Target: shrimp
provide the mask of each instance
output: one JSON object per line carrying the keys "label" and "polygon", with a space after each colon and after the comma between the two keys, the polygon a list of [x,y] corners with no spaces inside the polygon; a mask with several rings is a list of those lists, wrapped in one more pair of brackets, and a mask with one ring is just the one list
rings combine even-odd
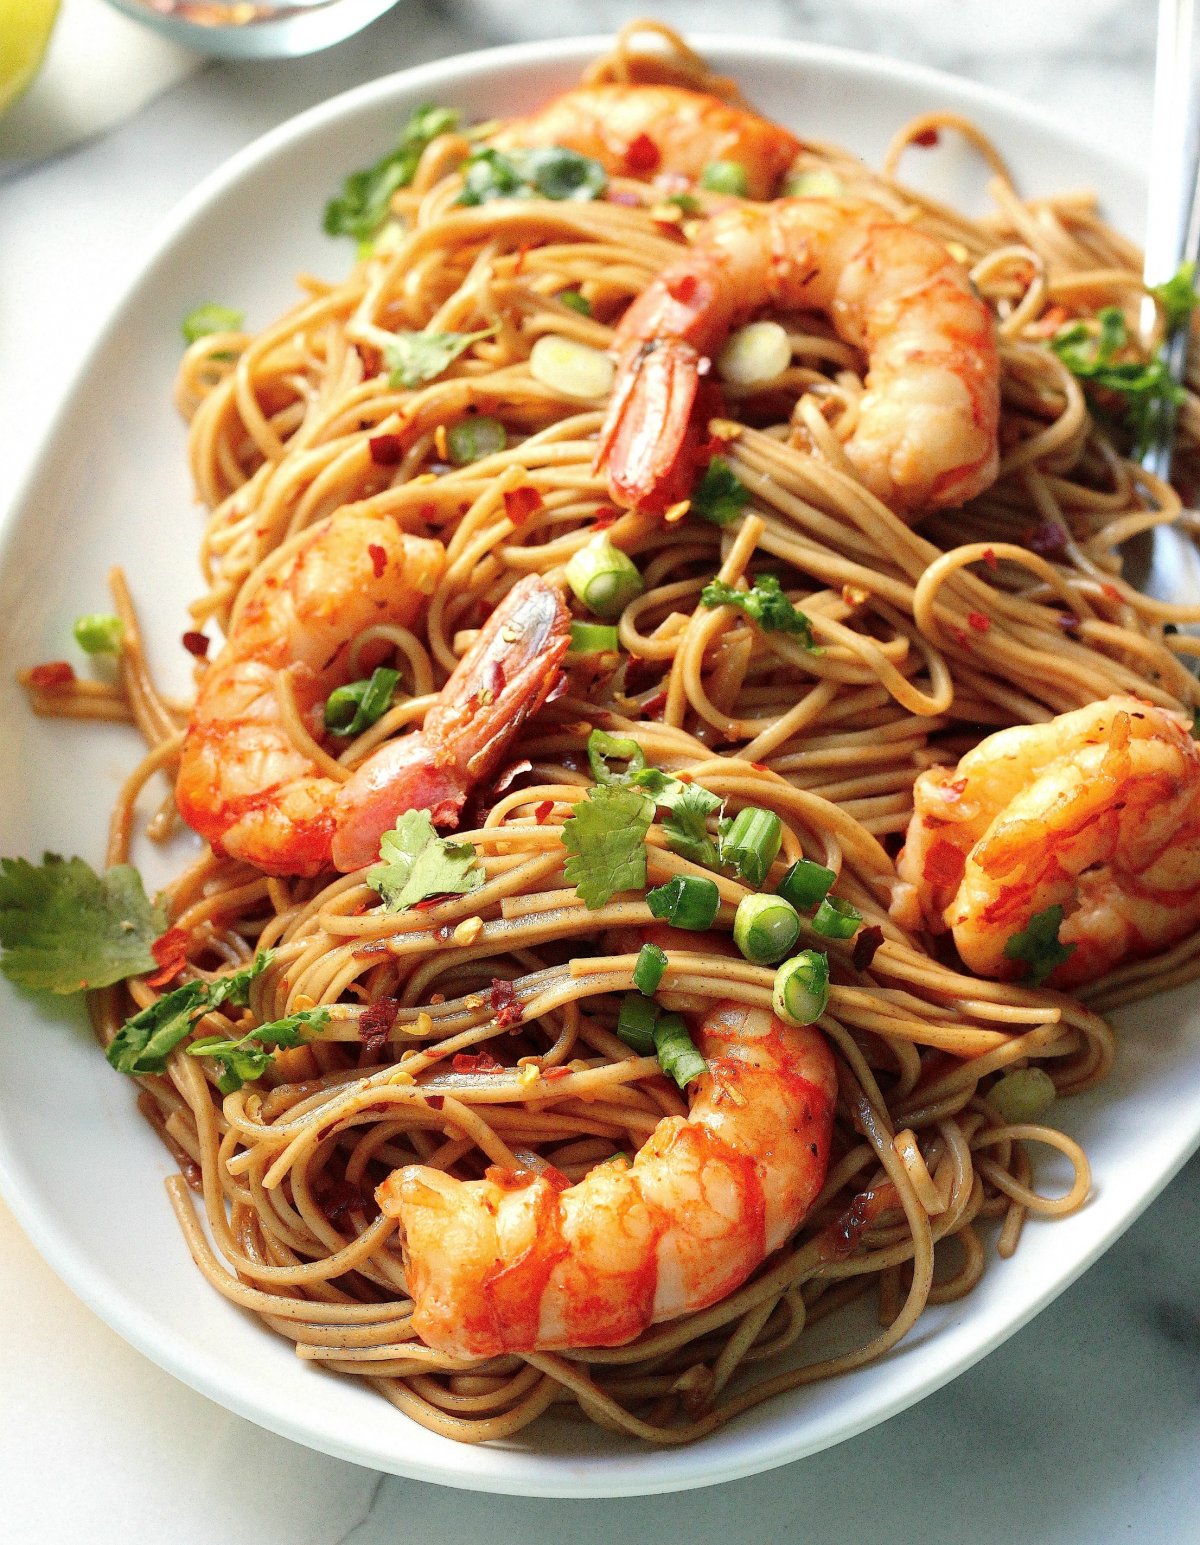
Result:
{"label": "shrimp", "polygon": [[456,1356],[489,1356],[508,1351],[624,1344],[652,1323],[700,1310],[728,1295],[793,1232],[818,1195],[826,1173],[837,1084],[833,1055],[818,1029],[788,1026],[766,1010],[726,1001],[712,1006],[696,1037],[710,1070],[699,1078],[689,1114],[662,1119],[630,1165],[616,1160],[596,1166],[581,1182],[563,1189],[546,1175],[490,1170],[482,1181],[461,1181],[439,1170],[413,1165],[393,1172],[376,1190],[380,1207],[401,1221],[414,1326],[429,1346]]}
{"label": "shrimp", "polygon": [[697,180],[713,161],[735,161],[745,170],[750,198],[770,199],[803,144],[782,127],[706,93],[668,85],[607,84],[569,90],[530,116],[508,125],[490,141],[498,148],[564,146],[599,161],[610,174],[643,178],[661,170]]}
{"label": "shrimp", "polygon": [[422,729],[379,748],[344,782],[321,772],[289,734],[275,680],[286,670],[297,711],[312,736],[322,736],[322,702],[349,677],[349,645],[358,632],[381,621],[407,627],[419,621],[445,567],[442,544],[403,533],[392,521],[342,512],[311,528],[285,566],[264,578],[236,619],[225,646],[202,680],[182,751],[175,796],[181,815],[215,849],[272,874],[311,877],[333,866],[348,872],[378,858],[379,839],[405,809],[428,808],[435,823],[453,826],[471,785],[494,769],[521,723],[540,706],[554,684],[569,638],[569,620],[559,593],[534,575],[520,582],[498,607],[429,710]]}
{"label": "shrimp", "polygon": [[427,809],[436,825],[454,827],[471,786],[495,772],[522,723],[539,710],[559,679],[561,662],[570,642],[570,615],[560,591],[533,573],[517,583],[492,614],[454,670],[418,732],[385,744],[361,765],[339,793],[332,856],[337,868],[346,872],[376,860],[380,838],[406,809]]}
{"label": "shrimp", "polygon": [[338,781],[321,773],[288,733],[275,681],[286,669],[299,715],[314,737],[322,736],[321,706],[332,690],[349,679],[349,645],[357,632],[382,621],[408,627],[420,618],[445,566],[442,544],[405,534],[391,521],[342,512],[311,527],[285,565],[266,575],[235,619],[223,649],[202,678],[184,743],[176,785],[176,802],[183,819],[218,850],[269,873],[312,876],[329,866]]}
{"label": "shrimp", "polygon": [[1064,909],[1057,942],[1071,952],[1046,979],[1053,988],[1065,989],[1094,979],[1126,959],[1153,954],[1180,939],[1200,923],[1200,751],[1182,717],[1129,696],[1114,696],[1041,724],[1009,728],[988,736],[953,768],[932,768],[921,774],[914,787],[915,809],[897,866],[902,882],[893,910],[902,917],[916,905],[934,931],[951,930],[961,958],[977,975],[1007,979],[1021,975],[1022,963],[1006,954],[1006,946],[1048,907]]}
{"label": "shrimp", "polygon": [[963,269],[941,243],[864,201],[791,197],[760,208],[738,205],[700,226],[689,251],[667,267],[627,310],[613,339],[618,372],[596,455],[614,501],[623,507],[662,510],[689,494],[695,475],[694,459],[703,426],[694,422],[704,356],[714,353],[730,329],[764,307],[825,312],[842,338],[867,354],[866,389],[844,450],[861,481],[883,501],[904,515],[963,502],[987,488],[996,476],[999,408],[999,359],[993,318]]}

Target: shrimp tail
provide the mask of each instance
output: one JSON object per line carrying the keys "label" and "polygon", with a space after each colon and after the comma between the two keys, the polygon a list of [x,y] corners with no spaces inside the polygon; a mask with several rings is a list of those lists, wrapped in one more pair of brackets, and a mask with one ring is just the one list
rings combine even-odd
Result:
{"label": "shrimp tail", "polygon": [[595,466],[606,471],[610,496],[618,506],[660,513],[690,493],[689,473],[699,438],[693,415],[700,379],[697,349],[680,340],[656,339],[624,347],[618,370],[619,389],[614,393],[600,437]]}
{"label": "shrimp tail", "polygon": [[560,592],[535,574],[521,580],[495,610],[450,677],[420,731],[384,746],[367,759],[337,794],[332,855],[336,867],[344,873],[376,861],[381,837],[407,809],[426,809],[437,826],[454,829],[470,787],[496,772],[522,723],[542,707],[559,678],[561,662],[569,644],[570,617]]}

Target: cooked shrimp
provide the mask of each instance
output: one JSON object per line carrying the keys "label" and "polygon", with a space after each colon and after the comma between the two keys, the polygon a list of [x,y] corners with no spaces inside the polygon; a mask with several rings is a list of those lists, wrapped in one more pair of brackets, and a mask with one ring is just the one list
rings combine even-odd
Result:
{"label": "cooked shrimp", "polygon": [[1064,989],[1094,979],[1127,958],[1151,955],[1181,938],[1200,923],[1200,751],[1182,717],[1129,696],[1115,696],[1044,723],[1007,729],[988,736],[953,768],[933,768],[921,774],[914,787],[915,809],[897,868],[904,883],[896,910],[916,902],[931,928],[949,929],[968,968],[984,977],[1020,977],[1023,964],[1004,949],[1039,914],[1054,906],[1064,909],[1057,942],[1072,952],[1047,978],[1051,986]]}
{"label": "cooked shrimp", "polygon": [[406,809],[427,809],[436,825],[454,827],[470,787],[496,770],[519,728],[543,704],[559,678],[560,665],[570,640],[570,616],[560,592],[536,574],[521,580],[502,601],[456,667],[418,732],[387,743],[366,760],[339,792],[332,852],[335,865],[345,872],[376,860],[380,838]]}
{"label": "cooked shrimp", "polygon": [[491,1171],[483,1181],[461,1181],[435,1169],[412,1165],[393,1172],[375,1193],[382,1209],[402,1221],[408,1287],[415,1301],[413,1324],[428,1345],[456,1355],[488,1356],[507,1351],[623,1344],[653,1323],[704,1308],[729,1294],[794,1231],[818,1194],[826,1172],[837,1083],[832,1053],[816,1027],[794,1028],[762,1010],[726,1001],[711,1008],[696,1038],[710,1068],[697,1082],[689,1116],[665,1117],[630,1164],[615,1160],[597,1166],[579,1183],[563,1189],[545,1175]]}
{"label": "cooked shrimp", "polygon": [[286,564],[263,578],[236,619],[223,649],[202,679],[184,743],[175,797],[182,817],[217,849],[270,873],[311,876],[329,867],[338,781],[321,773],[288,733],[276,682],[285,670],[304,726],[317,738],[322,737],[321,708],[330,691],[349,680],[349,645],[358,632],[381,621],[409,627],[421,616],[443,570],[446,555],[440,543],[405,534],[391,521],[342,512],[312,527]]}
{"label": "cooked shrimp", "polygon": [[713,161],[735,161],[745,169],[750,198],[768,199],[777,191],[781,179],[803,146],[784,128],[709,94],[668,85],[608,84],[569,90],[532,115],[508,125],[490,141],[499,148],[561,145],[599,161],[610,174],[646,178],[661,170],[697,180]]}
{"label": "cooked shrimp", "polygon": [[1000,369],[993,317],[972,288],[965,271],[940,242],[863,201],[800,198],[779,200],[763,209],[738,205],[703,224],[687,253],[671,264],[627,310],[612,342],[619,367],[596,461],[606,469],[611,496],[620,506],[661,509],[688,495],[696,472],[692,461],[701,430],[694,409],[705,356],[714,353],[730,329],[763,308],[823,311],[842,337],[867,355],[866,389],[844,450],[860,479],[882,500],[904,514],[961,503],[987,488],[996,475]]}

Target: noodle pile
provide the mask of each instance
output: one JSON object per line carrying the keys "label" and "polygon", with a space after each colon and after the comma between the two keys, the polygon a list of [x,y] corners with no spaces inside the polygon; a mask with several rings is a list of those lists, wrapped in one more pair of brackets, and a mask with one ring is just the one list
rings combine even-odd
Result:
{"label": "noodle pile", "polygon": [[[486,615],[522,574],[557,574],[600,522],[643,571],[646,591],[623,612],[617,670],[573,658],[564,691],[525,730],[507,779],[478,792],[461,825],[487,872],[482,889],[403,912],[385,912],[359,874],[322,882],[271,878],[205,850],[164,893],[201,975],[275,951],[251,998],[252,1020],[210,1013],[203,1029],[231,1033],[316,1005],[331,1019],[311,1045],[280,1052],[264,1079],[222,1098],[205,1063],[176,1053],[164,1075],[142,1078],[139,1105],[181,1164],[169,1193],[191,1251],[208,1281],[324,1367],[363,1377],[415,1421],[463,1442],[508,1438],[553,1406],[655,1443],[694,1440],[767,1397],[880,1358],[932,1304],[966,1295],[985,1269],[988,1240],[1008,1256],[1027,1217],[1059,1217],[1084,1203],[1091,1183],[1084,1153],[1053,1126],[1006,1123],[987,1095],[998,1075],[1036,1062],[1063,1096],[1096,1084],[1113,1064],[1114,1034],[1100,1012],[1200,974],[1200,940],[1122,967],[1075,999],[968,976],[889,916],[897,852],[921,769],[955,760],[987,733],[1128,691],[1175,710],[1200,706],[1188,659],[1200,646],[1177,628],[1200,610],[1147,598],[1122,576],[1122,545],[1163,523],[1195,531],[1176,494],[1126,459],[1046,340],[1063,318],[1141,302],[1140,258],[1081,195],[1022,201],[996,151],[963,119],[931,113],[904,128],[877,174],[837,147],[808,144],[797,162],[934,235],[960,257],[999,321],[1003,397],[1000,478],[980,499],[910,528],[859,484],[843,451],[864,390],[863,363],[822,318],[787,317],[793,365],[770,391],[731,396],[722,452],[752,497],[732,527],[613,511],[592,464],[601,412],[539,382],[527,365],[533,342],[551,332],[604,350],[626,304],[681,250],[689,218],[641,181],[614,179],[619,202],[456,205],[467,137],[436,139],[392,207],[399,235],[336,285],[305,278],[301,303],[262,333],[206,337],[187,351],[178,382],[196,487],[209,510],[194,627],[229,627],[255,584],[282,567],[311,525],[346,505],[445,542],[449,559],[422,632],[372,628],[353,650],[387,642],[404,683],[387,715],[334,758],[293,715],[296,742],[334,778],[421,717]],[[562,825],[589,783],[586,741],[594,727],[636,738],[650,764],[784,819],[783,863],[805,856],[838,872],[837,893],[861,911],[876,952],[804,932],[803,943],[829,950],[834,982],[821,1026],[836,1055],[840,1090],[828,1178],[796,1237],[724,1302],[652,1328],[630,1346],[457,1362],[414,1337],[395,1220],[379,1214],[372,1193],[391,1169],[414,1161],[477,1178],[488,1164],[519,1171],[553,1166],[573,1182],[613,1154],[635,1152],[665,1113],[687,1113],[684,1096],[614,1034],[637,955],[623,931],[653,922],[642,897],[586,908],[563,877]],[[113,821],[110,862],[128,854],[137,798],[158,772],[173,776],[188,710],[155,688],[120,576],[115,595],[126,629],[119,686],[30,692],[39,710],[134,720],[152,748],[124,787]],[[941,132],[965,135],[990,166],[993,213],[971,221],[896,180],[905,148]],[[663,989],[699,1010],[719,997],[769,1007],[774,972],[705,946],[670,953]],[[765,564],[812,621],[819,653],[699,599],[706,581],[757,576]],[[434,382],[408,391],[387,384],[372,329],[493,332]],[[668,80],[732,95],[671,33],[665,51],[642,53],[625,34],[590,80]],[[805,1327],[867,1293],[879,1333],[826,1358],[806,1356]],[[461,468],[448,464],[444,427],[474,412],[502,420],[509,447]],[[140,981],[92,995],[102,1041],[156,993]],[[1029,1144],[1056,1148],[1072,1174],[1065,1195],[1045,1197],[1034,1184]],[[653,828],[647,883],[700,870],[665,846]],[[1190,391],[1178,422],[1184,463],[1200,444],[1200,400]],[[723,933],[746,887],[718,875]],[[532,486],[537,508],[514,521],[504,494]],[[177,825],[169,800],[150,823],[160,839]],[[554,298],[581,290],[590,317]]]}

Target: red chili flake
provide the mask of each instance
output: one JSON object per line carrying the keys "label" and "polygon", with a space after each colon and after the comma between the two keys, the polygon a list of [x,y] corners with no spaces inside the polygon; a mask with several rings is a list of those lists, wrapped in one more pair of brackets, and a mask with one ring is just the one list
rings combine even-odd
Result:
{"label": "red chili flake", "polygon": [[598,512],[593,522],[592,528],[593,532],[601,532],[612,526],[620,517],[621,512],[610,508]]}
{"label": "red chili flake", "polygon": [[913,136],[911,143],[922,148],[930,148],[938,145],[940,137],[937,127],[930,127]]}
{"label": "red chili flake", "polygon": [[429,910],[441,904],[448,896],[458,893],[437,893],[412,903],[412,910],[422,911]]}
{"label": "red chili flake", "polygon": [[666,281],[668,292],[673,299],[682,304],[686,304],[691,301],[695,294],[699,282],[693,274],[684,274],[677,278]]}
{"label": "red chili flake", "polygon": [[976,631],[982,633],[989,631],[991,625],[989,617],[981,612],[972,610],[968,614],[968,624]]}
{"label": "red chili flake", "polygon": [[1101,592],[1108,600],[1119,604],[1123,599],[1119,590],[1111,583],[1105,582],[1101,584]]}
{"label": "red chili flake", "polygon": [[947,626],[947,631],[950,637],[965,651],[970,652],[971,648],[970,640],[966,631],[955,626]]}
{"label": "red chili flake", "polygon": [[68,689],[76,680],[75,671],[69,662],[61,661],[54,661],[36,665],[29,671],[28,678],[30,685],[40,691],[51,693]]}
{"label": "red chili flake", "polygon": [[496,1024],[501,1028],[509,1028],[521,1023],[523,1016],[523,1005],[516,997],[512,982],[506,979],[491,979],[490,1002]]}
{"label": "red chili flake", "polygon": [[924,867],[924,877],[936,885],[957,889],[962,880],[965,867],[965,857],[962,851],[949,842],[939,838],[932,843],[926,857]]}
{"label": "red chili flake", "polygon": [[368,553],[371,559],[376,579],[383,577],[387,564],[387,553],[385,548],[380,545],[372,543],[368,545]]}
{"label": "red chili flake", "polygon": [[1024,543],[1034,552],[1047,557],[1059,557],[1065,552],[1069,538],[1067,531],[1059,522],[1046,521],[1024,534]]}
{"label": "red chili flake", "polygon": [[432,1110],[440,1111],[444,1107],[445,1097],[437,1094],[425,1095],[426,1102]]}
{"label": "red chili flake", "polygon": [[534,813],[536,823],[540,825],[544,823],[553,811],[554,806],[554,802],[550,800],[545,800],[536,807]]}
{"label": "red chili flake", "polygon": [[761,762],[754,762],[750,765],[757,771],[764,773],[770,772],[770,770],[766,764]]}
{"label": "red chili flake", "polygon": [[393,466],[399,464],[403,458],[404,448],[402,437],[393,431],[370,437],[368,444],[371,457],[375,464],[382,466]]}
{"label": "red chili flake", "polygon": [[400,1005],[398,999],[385,997],[372,1005],[360,1016],[358,1025],[360,1041],[374,1055],[378,1055],[388,1040],[390,1032],[395,1022]]}
{"label": "red chili flake", "polygon": [[1073,638],[1079,636],[1081,629],[1081,622],[1078,616],[1073,613],[1062,612],[1058,617],[1058,624],[1061,630],[1068,636]]}
{"label": "red chili flake", "polygon": [[884,939],[883,929],[876,924],[861,929],[855,939],[852,951],[852,965],[859,971],[866,971],[872,963],[875,955]]}
{"label": "red chili flake", "polygon": [[665,688],[654,695],[642,704],[642,712],[645,717],[654,718],[665,708],[668,694]]}
{"label": "red chili flake", "polygon": [[155,988],[165,985],[178,975],[186,963],[189,935],[183,930],[172,926],[151,943],[150,952],[160,969],[154,974],[146,978],[146,985]]}
{"label": "red chili flake", "polygon": [[636,175],[644,175],[657,170],[661,161],[661,155],[658,145],[645,133],[639,133],[629,144],[625,151],[625,162],[630,171]]}
{"label": "red chili flake", "polygon": [[486,1049],[476,1053],[456,1053],[451,1064],[453,1071],[460,1073],[496,1073],[505,1071],[502,1065]]}
{"label": "red chili flake", "polygon": [[504,492],[503,497],[506,515],[515,527],[519,527],[537,510],[542,507],[543,502],[541,494],[532,485],[522,485],[518,487]]}
{"label": "red chili flake", "polygon": [[437,519],[438,509],[437,505],[431,502],[425,502],[420,505],[418,509],[418,514],[421,519],[427,523],[430,523]]}
{"label": "red chili flake", "polygon": [[570,1068],[565,1066],[555,1066],[542,1071],[542,1078],[546,1081],[556,1081],[569,1076],[574,1071]]}
{"label": "red chili flake", "polygon": [[360,1191],[343,1177],[325,1177],[314,1187],[317,1200],[329,1222],[336,1222],[348,1211],[363,1204],[363,1199]]}
{"label": "red chili flake", "polygon": [[999,567],[999,560],[993,548],[989,547],[984,550],[983,557],[984,561],[990,569],[995,570]]}
{"label": "red chili flake", "polygon": [[523,271],[528,253],[530,249],[530,244],[524,244],[519,249],[513,269],[514,276],[520,276]]}
{"label": "red chili flake", "polygon": [[641,207],[641,199],[635,194],[629,191],[617,189],[610,189],[606,196],[606,201],[623,206],[636,208]]}
{"label": "red chili flake", "polygon": [[182,636],[181,642],[186,650],[194,656],[200,658],[207,657],[211,641],[207,635],[198,631],[187,631]]}

